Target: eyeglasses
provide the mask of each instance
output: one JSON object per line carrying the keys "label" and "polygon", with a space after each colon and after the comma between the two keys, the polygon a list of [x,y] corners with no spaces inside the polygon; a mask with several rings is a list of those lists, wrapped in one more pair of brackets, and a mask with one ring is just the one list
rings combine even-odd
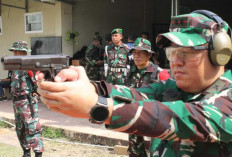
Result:
{"label": "eyeglasses", "polygon": [[176,58],[178,55],[178,58],[182,60],[183,62],[194,61],[198,60],[200,57],[199,53],[200,55],[203,49],[204,50],[208,49],[208,47],[206,46],[202,46],[188,47],[172,46],[169,47],[168,46],[165,50],[167,58],[170,62],[173,62]]}

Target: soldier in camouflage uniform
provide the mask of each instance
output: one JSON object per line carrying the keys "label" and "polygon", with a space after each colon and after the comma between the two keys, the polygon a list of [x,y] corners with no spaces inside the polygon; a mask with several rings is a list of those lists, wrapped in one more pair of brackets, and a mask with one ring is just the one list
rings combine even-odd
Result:
{"label": "soldier in camouflage uniform", "polygon": [[100,77],[103,76],[103,52],[100,48],[100,42],[98,38],[94,38],[94,39],[90,46],[87,48],[86,55],[85,60],[86,58],[86,68],[85,68],[87,72],[88,77],[92,80],[99,80],[104,77]]}
{"label": "soldier in camouflage uniform", "polygon": [[[13,106],[15,115],[16,131],[21,146],[24,152],[23,157],[31,157],[30,149],[31,151],[31,147],[35,153],[35,157],[41,157],[44,150],[42,134],[42,129],[40,123],[39,124],[37,98],[34,96],[38,96],[35,92],[36,88],[34,83],[32,71],[13,71],[11,77],[11,93],[13,97]],[[26,41],[17,41],[13,43],[13,47],[9,50],[13,52],[15,56],[27,55],[28,49]]]}
{"label": "soldier in camouflage uniform", "polygon": [[[166,49],[166,55],[170,63],[171,71],[174,79],[169,79],[165,82],[154,83],[145,87],[135,89],[123,86],[109,84],[103,81],[97,84],[90,83],[84,71],[81,67],[77,67],[63,70],[58,75],[56,79],[64,81],[64,83],[48,82],[41,82],[39,85],[39,92],[47,105],[52,110],[75,117],[84,118],[92,118],[90,111],[97,107],[98,100],[106,98],[109,112],[108,118],[104,119],[107,129],[143,136],[148,136],[153,138],[151,150],[151,156],[156,157],[160,156],[165,157],[195,156],[196,157],[228,157],[232,156],[232,76],[231,70],[225,71],[224,66],[230,57],[232,50],[231,40],[227,33],[229,29],[229,25],[225,22],[219,23],[211,16],[206,16],[201,13],[191,13],[172,17],[170,32],[158,35],[156,39],[157,45]],[[216,40],[221,43],[221,49],[220,54],[224,50],[228,52],[227,59],[222,54],[216,59],[226,61],[222,64],[216,64],[209,55],[213,50],[211,46],[213,37],[219,35],[225,40]],[[76,94],[67,100],[60,99],[60,95],[67,97],[70,92]],[[47,91],[52,95],[52,99],[47,96]],[[39,79],[43,79],[42,74]],[[53,101],[57,101],[56,105]],[[73,88],[70,88],[71,84]],[[84,94],[88,92],[88,95]]]}
{"label": "soldier in camouflage uniform", "polygon": [[129,66],[127,54],[129,51],[129,50],[128,46],[121,41],[123,37],[122,34],[122,29],[118,28],[116,30],[115,28],[112,32],[111,31],[113,44],[110,45],[106,48],[104,56],[104,68],[107,76],[106,77],[106,81],[109,83],[115,84],[124,85],[125,79],[128,72],[128,66]]}
{"label": "soldier in camouflage uniform", "polygon": [[[130,50],[133,56],[135,65],[131,68],[126,80],[126,84],[125,85],[130,87],[139,88],[155,82],[157,82],[161,80],[164,81],[170,77],[165,77],[165,79],[160,78],[159,76],[162,76],[162,73],[166,73],[169,75],[167,71],[162,69],[157,66],[159,65],[154,65],[150,60],[150,59],[154,53],[151,49],[151,45],[150,41],[147,40],[142,38],[137,38],[134,43],[134,47]],[[145,157],[149,156],[149,154],[150,138],[148,137],[139,136],[132,134],[130,135],[129,136],[129,147],[128,151],[130,157]]]}

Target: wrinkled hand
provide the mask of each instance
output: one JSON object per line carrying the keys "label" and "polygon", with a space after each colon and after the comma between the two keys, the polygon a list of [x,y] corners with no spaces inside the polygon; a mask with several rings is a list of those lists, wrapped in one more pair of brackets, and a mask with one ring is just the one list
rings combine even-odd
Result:
{"label": "wrinkled hand", "polygon": [[41,96],[41,101],[48,106],[51,110],[65,114],[73,117],[84,118],[88,118],[90,109],[96,104],[98,97],[94,87],[90,82],[87,76],[83,67],[79,66],[80,67],[71,67],[68,69],[64,69],[59,72],[55,78],[54,82],[45,81],[41,81],[44,77],[44,76],[41,72],[38,76],[38,92]]}

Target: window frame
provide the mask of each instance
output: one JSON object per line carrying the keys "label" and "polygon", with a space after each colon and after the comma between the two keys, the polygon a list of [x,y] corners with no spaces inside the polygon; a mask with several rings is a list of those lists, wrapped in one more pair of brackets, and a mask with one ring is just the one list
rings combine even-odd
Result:
{"label": "window frame", "polygon": [[[24,21],[25,29],[25,34],[38,33],[43,33],[43,16],[42,12],[35,12],[31,13],[25,13],[24,16],[24,20],[25,22]],[[40,24],[41,22],[41,27],[42,29],[41,30],[37,30],[27,31],[27,25],[28,19],[27,21],[28,18],[26,17],[31,16],[36,16],[37,15],[41,15],[41,19]]]}
{"label": "window frame", "polygon": [[0,16],[0,34],[1,36],[3,31],[2,24],[2,16]]}

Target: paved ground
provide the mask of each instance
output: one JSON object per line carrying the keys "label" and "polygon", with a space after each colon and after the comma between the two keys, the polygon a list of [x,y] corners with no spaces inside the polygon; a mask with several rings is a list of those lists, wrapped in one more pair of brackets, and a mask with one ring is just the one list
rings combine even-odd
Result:
{"label": "paved ground", "polygon": [[[44,142],[45,150],[43,154],[44,157],[124,157],[128,156],[128,155],[125,148],[119,147],[114,147],[106,146],[98,145],[86,144],[69,141],[65,139],[44,139],[43,144]],[[15,130],[12,128],[0,128],[0,156],[3,157],[17,157],[22,156],[23,152],[19,144],[16,134]],[[33,151],[31,151],[32,157],[34,157],[34,155]]]}
{"label": "paved ground", "polygon": [[[86,119],[80,119],[69,117],[65,115],[49,110],[44,104],[40,103],[39,104],[39,116],[41,124],[44,126],[61,129],[65,130],[66,134],[75,138],[78,140],[89,142],[93,143],[92,142],[105,145],[105,144],[116,145],[116,144],[123,145],[127,145],[127,141],[128,135],[124,133],[121,133],[112,131],[105,129],[105,125],[100,125],[92,124]],[[14,118],[13,109],[11,100],[7,101],[0,102],[0,116],[1,118],[9,120],[13,122]]]}

